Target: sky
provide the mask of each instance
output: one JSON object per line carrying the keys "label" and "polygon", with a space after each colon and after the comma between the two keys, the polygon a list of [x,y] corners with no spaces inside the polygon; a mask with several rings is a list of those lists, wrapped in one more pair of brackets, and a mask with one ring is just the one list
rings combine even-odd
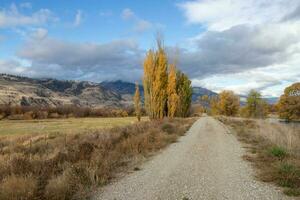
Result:
{"label": "sky", "polygon": [[201,86],[217,92],[224,90],[231,90],[240,94],[246,94],[252,89],[259,90],[265,97],[275,97],[281,95],[285,87],[300,81],[300,0],[161,0],[74,0],[70,1],[52,0],[17,0],[13,1],[1,0],[0,5],[0,73],[6,73],[38,78],[54,78],[68,80],[84,80],[98,82],[108,80],[141,81],[143,60],[147,51],[155,46],[155,37],[159,32],[163,37],[165,47],[172,63],[176,57],[178,67],[189,76],[194,86]]}

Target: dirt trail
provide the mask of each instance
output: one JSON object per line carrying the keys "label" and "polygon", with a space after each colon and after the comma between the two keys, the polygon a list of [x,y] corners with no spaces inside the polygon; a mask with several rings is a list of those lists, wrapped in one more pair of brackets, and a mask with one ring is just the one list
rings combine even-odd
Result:
{"label": "dirt trail", "polygon": [[267,200],[289,199],[283,196],[279,190],[271,185],[256,181],[253,174],[253,170],[248,163],[242,160],[242,156],[244,151],[240,144],[233,135],[227,133],[226,127],[216,120],[210,117],[202,117],[191,127],[186,136],[182,137],[178,142],[170,146],[160,154],[154,157],[143,165],[140,171],[135,172],[126,176],[120,180],[105,187],[98,193],[95,199],[110,200],[181,200],[185,199],[194,200],[219,200],[223,199],[236,200],[252,200],[256,199]]}

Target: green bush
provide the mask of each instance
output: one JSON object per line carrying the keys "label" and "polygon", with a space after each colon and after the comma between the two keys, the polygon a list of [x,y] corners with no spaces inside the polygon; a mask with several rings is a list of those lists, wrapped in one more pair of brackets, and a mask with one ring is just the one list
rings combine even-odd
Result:
{"label": "green bush", "polygon": [[284,148],[277,146],[273,146],[275,147],[272,147],[269,151],[270,154],[275,157],[282,159],[287,156],[287,152]]}
{"label": "green bush", "polygon": [[163,125],[162,128],[163,131],[169,134],[172,134],[176,132],[174,131],[176,131],[174,126],[172,124],[168,123],[167,123]]}

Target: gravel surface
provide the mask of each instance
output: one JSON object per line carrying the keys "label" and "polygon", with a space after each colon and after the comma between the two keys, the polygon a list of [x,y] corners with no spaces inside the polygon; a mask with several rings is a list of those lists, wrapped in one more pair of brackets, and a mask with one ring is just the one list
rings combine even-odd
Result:
{"label": "gravel surface", "polygon": [[216,120],[210,117],[202,117],[194,124],[185,136],[181,137],[179,141],[171,145],[166,149],[140,167],[141,170],[132,173],[117,181],[106,186],[96,195],[95,199],[104,200],[199,200],[203,199],[208,200],[220,199],[237,200],[252,200],[256,199],[267,200],[289,199],[282,195],[279,189],[269,184],[263,183],[255,180],[253,170],[247,162],[242,160],[241,156],[245,153],[241,145],[233,135],[229,134],[227,128],[222,124]]}

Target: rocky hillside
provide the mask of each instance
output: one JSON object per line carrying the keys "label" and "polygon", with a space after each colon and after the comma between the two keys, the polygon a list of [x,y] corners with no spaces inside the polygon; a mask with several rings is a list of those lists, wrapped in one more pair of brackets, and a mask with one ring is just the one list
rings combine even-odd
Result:
{"label": "rocky hillside", "polygon": [[[127,103],[132,104],[133,102],[133,96],[135,92],[135,85],[134,83],[126,82],[119,80],[115,81],[107,81],[100,83],[101,86],[108,90],[120,95],[121,96],[123,100],[127,101]],[[143,97],[143,88],[140,84],[139,88],[141,96]]]}
{"label": "rocky hillside", "polygon": [[[133,96],[135,92],[135,85],[136,84],[122,81],[116,81],[97,83],[82,81],[67,81],[52,79],[35,79],[4,74],[0,74],[0,104],[22,105],[27,106],[27,105],[36,106],[49,106],[72,105],[94,107],[118,107],[132,105],[133,103]],[[196,101],[200,96],[205,95],[212,96],[217,94],[204,88],[198,87],[193,87],[193,101]],[[140,86],[141,95],[143,96],[143,87]]]}
{"label": "rocky hillside", "polygon": [[0,74],[0,104],[41,106],[54,106],[74,104],[80,106],[100,107],[111,106],[118,107],[124,105],[122,104],[127,101],[122,99],[121,95],[109,90],[103,88],[100,84],[82,81],[64,81],[52,79],[34,79],[4,74]]}

